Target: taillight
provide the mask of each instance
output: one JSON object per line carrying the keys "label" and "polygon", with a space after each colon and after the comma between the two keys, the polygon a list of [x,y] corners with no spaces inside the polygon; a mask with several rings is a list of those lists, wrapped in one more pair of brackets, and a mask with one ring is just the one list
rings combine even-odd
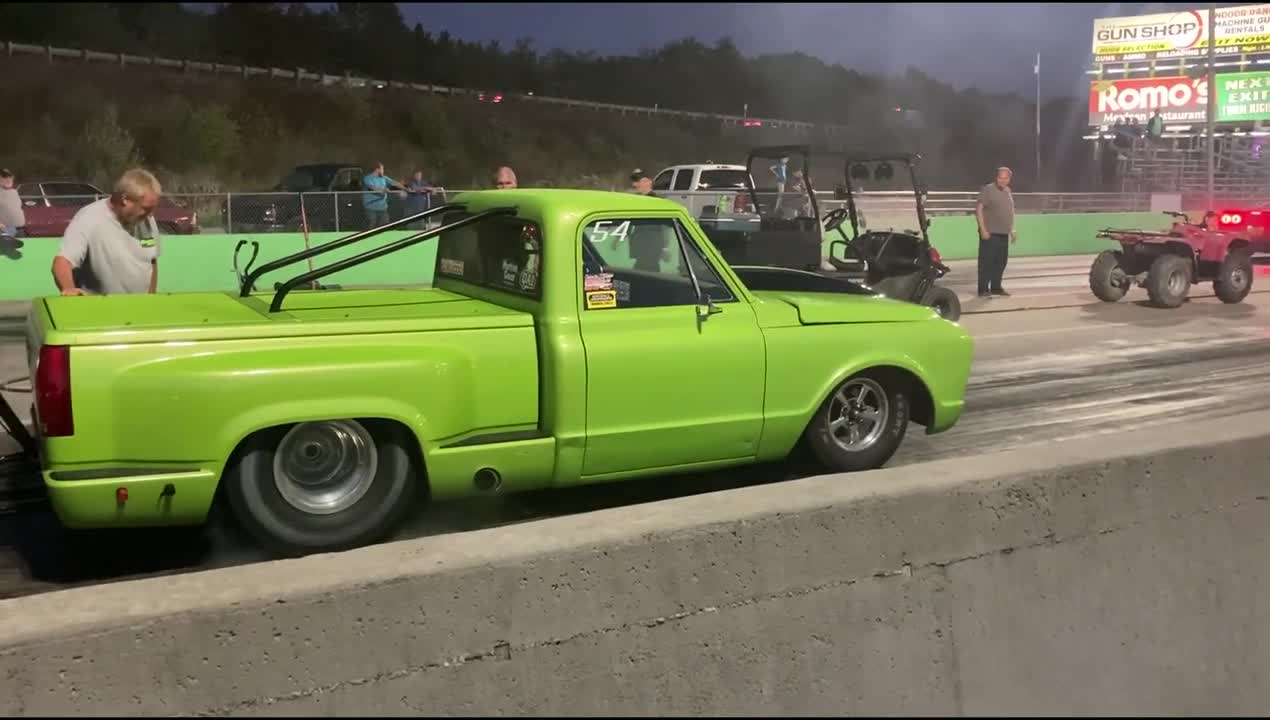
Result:
{"label": "taillight", "polygon": [[47,437],[70,436],[74,434],[70,379],[70,350],[69,346],[51,345],[43,345],[40,350],[35,380],[36,405],[42,434]]}
{"label": "taillight", "polygon": [[1227,213],[1220,216],[1221,223],[1225,225],[1236,225],[1241,223],[1243,219],[1241,215],[1237,213]]}
{"label": "taillight", "polygon": [[933,246],[929,248],[929,254],[931,262],[935,264],[941,264],[941,256],[937,249]]}

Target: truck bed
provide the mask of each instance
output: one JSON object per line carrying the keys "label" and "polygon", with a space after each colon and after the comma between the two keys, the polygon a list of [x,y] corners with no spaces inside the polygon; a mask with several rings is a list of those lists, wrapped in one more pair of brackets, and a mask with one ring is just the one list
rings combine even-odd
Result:
{"label": "truck bed", "polygon": [[241,299],[234,293],[187,293],[167,295],[129,295],[44,298],[37,303],[36,311],[45,313],[46,343],[85,345],[130,342],[160,342],[343,334],[347,333],[524,327],[533,324],[530,314],[435,288],[403,288],[325,291],[298,291],[289,295],[282,311],[270,314],[267,307],[273,293],[262,293]]}

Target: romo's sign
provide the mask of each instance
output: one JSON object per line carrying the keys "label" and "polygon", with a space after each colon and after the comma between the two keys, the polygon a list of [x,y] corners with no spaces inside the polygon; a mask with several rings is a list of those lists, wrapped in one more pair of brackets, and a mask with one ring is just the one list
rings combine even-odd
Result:
{"label": "romo's sign", "polygon": [[[1096,19],[1094,25],[1092,51],[1099,61],[1186,57],[1206,52],[1208,43],[1207,10],[1186,10],[1172,13]],[[1216,53],[1223,54],[1260,51],[1270,47],[1270,4],[1218,8],[1216,12]]]}
{"label": "romo's sign", "polygon": [[1205,121],[1208,96],[1207,82],[1204,78],[1165,77],[1161,78],[1138,78],[1096,81],[1091,83],[1089,102],[1089,123],[1093,126],[1111,125],[1120,120],[1146,122],[1158,108],[1167,124],[1181,124]]}

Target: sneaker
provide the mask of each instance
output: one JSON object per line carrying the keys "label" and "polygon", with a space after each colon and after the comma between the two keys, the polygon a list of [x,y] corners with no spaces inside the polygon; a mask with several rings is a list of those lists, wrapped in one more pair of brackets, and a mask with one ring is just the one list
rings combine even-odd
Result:
{"label": "sneaker", "polygon": [[994,296],[1005,297],[1009,297],[1011,293],[1009,293],[1003,289],[997,289],[999,290],[994,290],[990,293]]}

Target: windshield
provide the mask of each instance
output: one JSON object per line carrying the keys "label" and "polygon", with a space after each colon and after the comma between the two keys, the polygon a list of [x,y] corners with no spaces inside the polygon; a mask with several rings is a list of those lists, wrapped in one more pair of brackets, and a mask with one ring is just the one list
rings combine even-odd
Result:
{"label": "windshield", "polygon": [[[847,179],[851,184],[861,230],[884,230],[907,231],[917,235],[921,234],[913,185],[908,166],[902,161],[853,163]],[[835,207],[845,206],[844,202],[825,203],[824,213]]]}
{"label": "windshield", "polygon": [[[541,298],[541,233],[537,225],[529,221],[509,216],[492,216],[474,224],[448,231],[438,237],[435,277],[450,278],[501,291],[529,297],[536,300]],[[448,224],[467,216],[467,213],[449,213],[443,221]]]}
{"label": "windshield", "polygon": [[721,189],[745,189],[747,185],[747,174],[745,170],[704,170],[701,174],[698,188],[704,190]]}
{"label": "windshield", "polygon": [[754,181],[759,206],[758,211],[761,216],[785,219],[814,217],[814,211],[804,179],[804,158],[800,155],[766,157],[756,156],[751,159],[749,169]]}

